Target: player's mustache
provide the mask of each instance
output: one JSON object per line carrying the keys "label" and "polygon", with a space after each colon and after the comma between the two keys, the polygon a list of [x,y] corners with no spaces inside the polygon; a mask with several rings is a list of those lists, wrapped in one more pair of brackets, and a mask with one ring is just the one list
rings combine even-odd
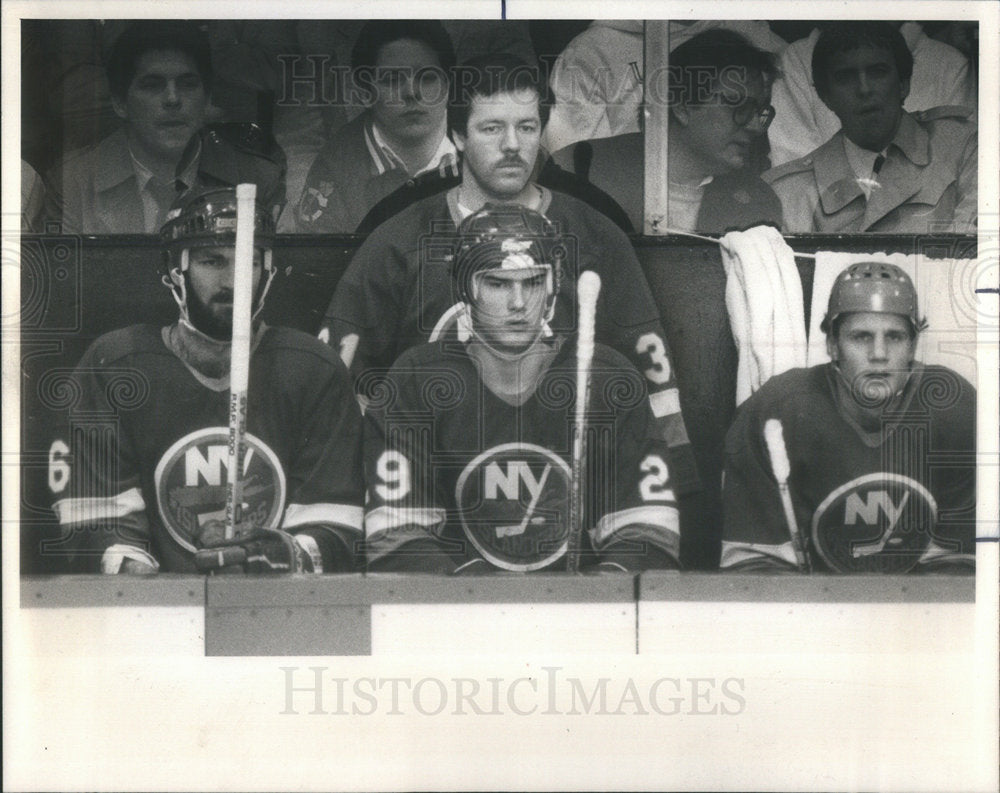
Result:
{"label": "player's mustache", "polygon": [[518,165],[522,166],[527,167],[526,161],[518,156],[514,156],[510,157],[506,157],[495,167],[502,167],[512,165]]}
{"label": "player's mustache", "polygon": [[223,289],[213,295],[210,300],[211,303],[233,303],[233,290],[229,289]]}

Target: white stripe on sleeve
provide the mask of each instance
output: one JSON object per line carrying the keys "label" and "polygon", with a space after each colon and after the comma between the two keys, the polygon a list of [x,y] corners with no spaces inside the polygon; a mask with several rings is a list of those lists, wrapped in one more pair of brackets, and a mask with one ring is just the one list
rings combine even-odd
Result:
{"label": "white stripe on sleeve", "polygon": [[120,518],[133,513],[144,512],[146,507],[141,491],[137,486],[114,496],[102,497],[68,498],[57,501],[52,505],[61,525],[83,524],[89,524],[112,518]]}
{"label": "white stripe on sleeve", "polygon": [[291,503],[287,506],[282,527],[285,530],[312,523],[331,523],[361,531],[363,524],[363,508],[359,506],[332,503],[300,504]]}
{"label": "white stripe on sleeve", "polygon": [[661,391],[650,393],[649,398],[652,411],[656,418],[661,418],[666,416],[680,413],[681,409],[679,399],[679,393],[677,388],[672,388]]}

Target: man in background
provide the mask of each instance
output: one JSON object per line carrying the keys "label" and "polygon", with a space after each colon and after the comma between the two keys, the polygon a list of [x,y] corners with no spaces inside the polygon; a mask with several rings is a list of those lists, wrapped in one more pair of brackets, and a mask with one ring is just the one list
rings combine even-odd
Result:
{"label": "man in background", "polygon": [[105,234],[157,232],[174,204],[207,188],[255,182],[261,202],[276,213],[284,200],[284,156],[258,127],[248,124],[204,126],[214,77],[207,36],[194,24],[182,21],[135,22],[118,37],[109,56],[107,70],[113,107],[123,126],[95,146],[69,156],[50,173],[45,220],[60,223],[63,233]]}
{"label": "man in background", "polygon": [[852,22],[826,26],[821,32],[812,56],[813,81],[820,99],[838,118],[842,127],[833,137],[806,156],[765,172],[764,177],[782,201],[785,231],[835,233],[879,232],[886,233],[974,233],[977,222],[978,138],[973,110],[963,107],[938,107],[915,113],[903,110],[913,71],[913,57],[898,29],[886,22]]}
{"label": "man in background", "polygon": [[438,21],[380,21],[367,22],[360,32],[352,53],[351,65],[355,83],[368,91],[371,101],[366,111],[339,129],[324,146],[311,167],[297,213],[296,230],[313,233],[353,233],[372,207],[398,189],[423,190],[458,175],[457,152],[447,133],[447,109],[450,73],[454,65],[454,51],[445,29]]}

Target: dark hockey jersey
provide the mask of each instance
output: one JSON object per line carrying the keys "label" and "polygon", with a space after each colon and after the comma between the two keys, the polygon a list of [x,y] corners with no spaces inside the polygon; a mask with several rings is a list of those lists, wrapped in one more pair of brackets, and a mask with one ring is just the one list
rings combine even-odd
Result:
{"label": "dark hockey jersey", "polygon": [[[320,335],[340,350],[363,389],[365,373],[388,369],[404,351],[438,336],[454,319],[460,307],[449,274],[460,214],[453,189],[414,204],[377,228],[359,249],[337,287]],[[659,315],[637,257],[627,237],[604,215],[570,196],[542,189],[543,199],[540,211],[560,228],[570,249],[565,261],[575,263],[576,273],[565,273],[551,328],[559,334],[575,330],[576,274],[590,269],[598,273],[603,281],[596,316],[596,340],[623,354],[646,377],[651,407],[670,450],[674,485],[682,493],[697,487],[697,474],[681,412],[676,379]]]}
{"label": "dark hockey jersey", "polygon": [[883,416],[881,431],[866,432],[848,417],[838,404],[837,371],[828,364],[806,369],[793,370],[772,378],[742,406],[727,436],[724,482],[724,528],[721,567],[728,568],[795,565],[795,555],[763,429],[770,418],[780,420],[790,468],[788,484],[798,528],[816,569],[843,572],[903,572],[915,567],[930,569],[941,562],[973,564],[975,549],[975,392],[971,385],[949,368],[916,364],[897,407]]}
{"label": "dark hockey jersey", "polygon": [[[461,342],[446,340],[418,346],[403,354],[365,413],[365,467],[369,490],[365,522],[366,546],[370,569],[448,570],[480,557],[501,570],[520,571],[566,568],[577,361],[571,343],[564,344],[528,399],[517,407],[494,394],[480,379],[478,369]],[[653,419],[643,378],[618,354],[598,344],[593,360],[583,526],[587,528],[581,548],[586,562],[613,561],[628,569],[676,564],[679,544],[678,516],[664,444]]]}
{"label": "dark hockey jersey", "polygon": [[[228,449],[229,388],[212,389],[199,380],[165,344],[161,328],[139,325],[105,334],[94,342],[80,361],[71,384],[73,400],[63,438],[70,474],[55,480],[55,510],[66,531],[80,533],[85,557],[78,566],[81,570],[95,569],[105,549],[121,544],[142,547],[168,572],[194,572],[193,555],[208,524],[224,520]],[[248,443],[244,467],[243,517],[256,526],[296,531],[315,526],[331,527],[345,543],[359,541],[362,524],[360,414],[346,370],[329,348],[306,334],[285,328],[267,328],[261,333],[251,359],[247,414]]]}

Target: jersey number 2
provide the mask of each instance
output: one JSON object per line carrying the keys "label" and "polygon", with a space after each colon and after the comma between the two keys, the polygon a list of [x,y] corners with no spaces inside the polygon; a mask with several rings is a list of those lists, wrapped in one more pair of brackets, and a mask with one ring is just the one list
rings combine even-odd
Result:
{"label": "jersey number 2", "polygon": [[640,482],[640,495],[644,501],[671,501],[675,498],[673,491],[666,486],[669,479],[669,474],[667,465],[659,455],[651,454],[645,457],[640,465],[640,472],[647,474]]}

